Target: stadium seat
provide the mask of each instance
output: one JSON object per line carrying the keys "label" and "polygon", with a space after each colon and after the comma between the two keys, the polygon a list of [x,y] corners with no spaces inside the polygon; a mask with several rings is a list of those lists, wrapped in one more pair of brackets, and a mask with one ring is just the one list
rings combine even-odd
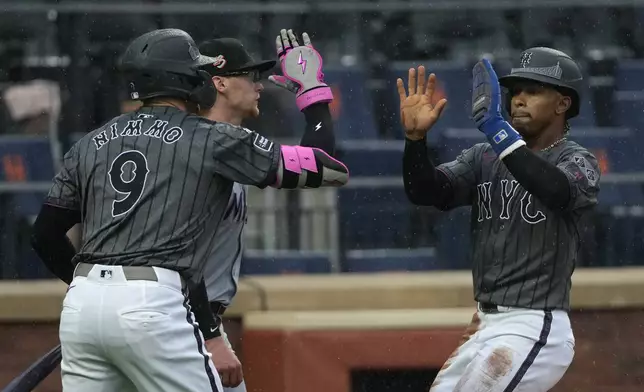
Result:
{"label": "stadium seat", "polygon": [[415,211],[414,206],[407,200],[401,181],[400,185],[393,185],[387,184],[379,185],[374,183],[364,187],[346,187],[338,190],[338,198],[341,244],[344,249],[361,249],[394,248],[407,247],[413,235],[411,231],[410,220]]}
{"label": "stadium seat", "polygon": [[347,68],[335,68],[329,67],[324,69],[325,80],[332,88],[334,92],[334,102],[332,106],[332,110],[336,116],[334,128],[338,140],[352,140],[377,139],[377,127],[373,114],[373,106],[371,98],[366,87],[368,76],[364,69],[355,67]]}
{"label": "stadium seat", "polygon": [[640,60],[620,60],[617,64],[615,74],[615,85],[617,91],[640,91],[644,90],[644,61]]}
{"label": "stadium seat", "polygon": [[[0,229],[4,234],[0,239],[0,257],[4,262],[0,270],[0,275],[5,279],[30,279],[47,278],[52,276],[34,252],[29,241],[31,223],[40,210],[47,191],[25,191],[25,192],[0,194]],[[42,137],[4,136],[0,138],[0,182],[26,183],[32,181],[50,182],[54,175],[53,163],[49,139]]]}
{"label": "stadium seat", "polygon": [[439,237],[437,249],[437,258],[450,269],[466,269],[470,268],[470,246],[471,242],[470,235],[470,207],[461,207],[456,209],[442,213],[436,227]]}
{"label": "stadium seat", "polygon": [[[53,165],[50,139],[43,137],[2,136],[0,140],[0,181],[17,181],[21,182],[38,181],[50,182],[55,175]],[[15,214],[25,216],[36,216],[40,209],[47,191],[30,191],[12,195],[11,204]]]}
{"label": "stadium seat", "polygon": [[400,177],[402,174],[402,159],[404,146],[404,142],[399,140],[381,141],[374,140],[370,141],[367,140],[354,142],[338,142],[338,150],[342,152],[339,158],[349,168],[352,178],[359,176],[391,176]]}
{"label": "stadium seat", "polygon": [[448,268],[436,256],[436,252],[434,248],[421,248],[419,249],[381,249],[359,250],[351,250],[347,252],[342,268],[343,272],[381,272],[404,271],[415,271],[438,270]]}
{"label": "stadium seat", "polygon": [[297,251],[299,250],[259,251],[248,250],[244,253],[241,265],[240,275],[257,275],[298,274],[327,273],[331,272],[331,263],[327,252]]}

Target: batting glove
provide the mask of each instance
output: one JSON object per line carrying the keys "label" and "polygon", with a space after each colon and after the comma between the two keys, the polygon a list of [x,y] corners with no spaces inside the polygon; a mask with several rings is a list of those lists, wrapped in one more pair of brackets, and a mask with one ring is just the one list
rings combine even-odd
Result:
{"label": "batting glove", "polygon": [[302,33],[303,46],[300,46],[292,30],[282,29],[276,40],[276,47],[282,70],[283,76],[273,75],[269,76],[269,81],[296,94],[296,103],[300,111],[315,103],[327,103],[333,100],[331,88],[323,81],[324,77],[322,70],[323,61],[321,55],[313,47],[307,33]]}
{"label": "batting glove", "polygon": [[472,116],[479,130],[484,133],[496,154],[502,159],[513,151],[526,144],[518,132],[503,118],[501,110],[501,90],[497,75],[489,61],[484,58],[473,67],[472,108]]}

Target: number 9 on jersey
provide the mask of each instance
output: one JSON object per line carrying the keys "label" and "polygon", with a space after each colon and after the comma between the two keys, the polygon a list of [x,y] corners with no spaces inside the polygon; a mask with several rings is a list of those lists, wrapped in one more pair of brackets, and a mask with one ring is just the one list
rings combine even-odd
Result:
{"label": "number 9 on jersey", "polygon": [[130,212],[136,204],[141,198],[149,172],[148,163],[146,157],[141,152],[134,150],[129,150],[120,154],[113,160],[109,170],[108,175],[112,188],[119,194],[125,196],[112,202],[112,217],[118,217]]}

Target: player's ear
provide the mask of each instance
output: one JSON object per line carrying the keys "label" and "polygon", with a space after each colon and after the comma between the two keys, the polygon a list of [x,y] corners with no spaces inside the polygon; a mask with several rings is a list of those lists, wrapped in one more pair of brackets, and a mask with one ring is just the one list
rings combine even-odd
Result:
{"label": "player's ear", "polygon": [[218,93],[224,92],[227,89],[228,85],[228,79],[217,76],[214,76],[212,79],[214,85]]}
{"label": "player's ear", "polygon": [[559,94],[559,97],[558,102],[556,108],[556,113],[559,115],[564,114],[571,106],[572,102],[570,97]]}

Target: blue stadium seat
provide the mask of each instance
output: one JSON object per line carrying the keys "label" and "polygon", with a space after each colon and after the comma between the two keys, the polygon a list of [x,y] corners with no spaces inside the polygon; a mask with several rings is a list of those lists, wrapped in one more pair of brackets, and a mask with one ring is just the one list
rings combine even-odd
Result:
{"label": "blue stadium seat", "polygon": [[402,176],[402,159],[404,146],[404,142],[399,140],[383,141],[375,141],[338,142],[338,149],[342,150],[342,162],[349,168],[352,178],[359,176]]}
{"label": "blue stadium seat", "polygon": [[[0,181],[10,181],[12,176],[7,172],[10,162],[16,162],[16,164],[24,169],[24,177],[25,181],[51,181],[54,176],[53,162],[49,138],[41,137],[9,136],[4,136],[0,138]],[[37,215],[47,192],[24,192],[14,195],[11,199],[11,204],[15,213],[25,216],[32,216]]]}
{"label": "blue stadium seat", "polygon": [[615,128],[599,127],[585,128],[579,127],[571,129],[571,139],[595,153],[596,156],[605,154],[608,159],[608,163],[610,172],[617,172],[621,173],[626,172],[641,171],[642,167],[638,163],[641,156],[640,150],[633,130],[628,128]]}
{"label": "blue stadium seat", "polygon": [[413,235],[411,231],[410,220],[415,211],[415,207],[407,200],[401,180],[400,185],[386,184],[382,186],[375,185],[362,187],[345,187],[338,190],[338,199],[341,242],[343,249],[349,249],[399,248],[406,247]]}
{"label": "blue stadium seat", "polygon": [[437,250],[437,257],[451,269],[466,269],[470,268],[470,219],[471,207],[461,207],[456,209],[442,213],[439,221],[437,225],[437,230],[439,234],[439,238]]}
{"label": "blue stadium seat", "polygon": [[338,140],[373,139],[377,139],[377,127],[373,114],[373,108],[371,98],[366,87],[368,74],[361,68],[346,68],[336,69],[329,67],[324,70],[325,80],[336,92],[333,100],[339,100],[339,115],[335,121],[335,130]]}
{"label": "blue stadium seat", "polygon": [[597,247],[603,265],[610,267],[642,265],[642,261],[641,256],[644,252],[644,207],[638,206],[631,207],[615,207],[611,209],[606,219],[603,223],[604,228],[602,232],[601,245]]}
{"label": "blue stadium seat", "polygon": [[435,248],[420,248],[418,249],[381,249],[359,250],[351,250],[347,252],[342,268],[343,272],[375,272],[398,271],[415,271],[438,270],[448,268],[436,256]]}
{"label": "blue stadium seat", "polygon": [[[29,191],[12,194],[0,194],[2,205],[0,209],[0,222],[7,226],[0,228],[4,235],[0,237],[0,251],[3,261],[0,274],[6,279],[31,279],[48,278],[52,276],[32,249],[29,240],[30,229],[32,221],[38,213],[46,194],[42,191],[38,192]],[[0,182],[15,180],[23,182],[38,181],[50,182],[55,175],[50,143],[46,137],[16,136],[1,136],[0,141]],[[6,229],[11,226],[10,230]]]}
{"label": "blue stadium seat", "polygon": [[[614,94],[615,114],[614,116],[619,126],[631,128],[637,130],[644,130],[644,95],[639,91],[621,91]],[[644,137],[640,135],[642,132],[638,132],[637,136],[640,146]]]}
{"label": "blue stadium seat", "polygon": [[331,263],[327,252],[319,252],[288,250],[273,251],[269,252],[246,250],[242,259],[240,275],[269,275],[299,273],[305,274],[322,273],[327,273],[331,272]]}
{"label": "blue stadium seat", "polygon": [[615,75],[615,83],[617,91],[640,91],[644,90],[644,61],[640,60],[620,60],[617,64]]}

